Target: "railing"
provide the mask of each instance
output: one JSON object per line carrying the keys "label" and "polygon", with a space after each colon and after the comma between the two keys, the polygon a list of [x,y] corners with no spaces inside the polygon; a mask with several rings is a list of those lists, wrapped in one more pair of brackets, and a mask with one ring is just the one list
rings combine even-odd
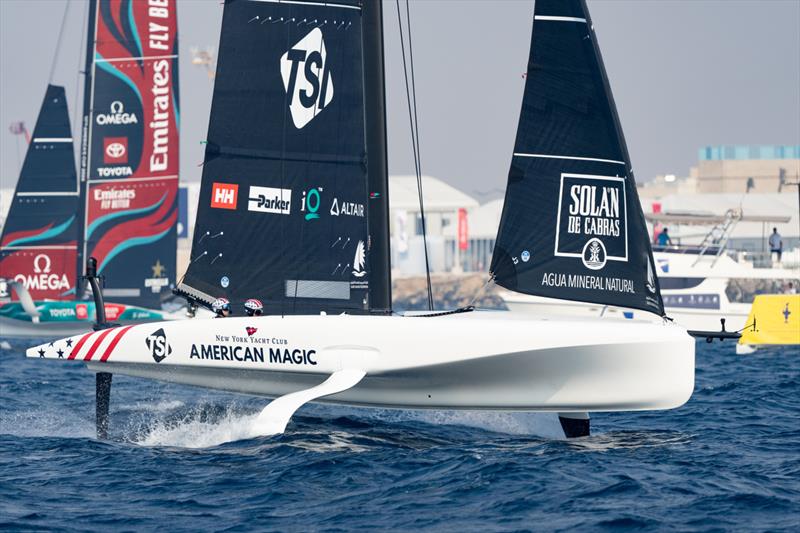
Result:
{"label": "railing", "polygon": [[653,252],[665,252],[700,256],[707,255],[714,258],[724,254],[740,264],[748,264],[756,269],[780,268],[782,265],[776,262],[772,253],[768,252],[755,252],[727,249],[723,249],[719,246],[708,246],[675,244],[664,246],[656,245],[652,245]]}
{"label": "railing", "polygon": [[678,243],[673,245],[661,245],[653,244],[652,248],[654,252],[665,252],[685,254],[693,255],[698,254],[707,254],[705,253],[716,255],[719,251],[719,246],[708,247],[695,244],[687,245]]}

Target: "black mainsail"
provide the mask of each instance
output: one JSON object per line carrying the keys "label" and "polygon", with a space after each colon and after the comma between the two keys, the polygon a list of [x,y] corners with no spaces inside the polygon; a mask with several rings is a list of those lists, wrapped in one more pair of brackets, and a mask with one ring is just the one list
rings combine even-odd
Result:
{"label": "black mainsail", "polygon": [[235,311],[248,298],[261,298],[268,313],[315,313],[323,310],[357,312],[390,310],[389,284],[387,190],[380,3],[343,0],[335,2],[254,0],[226,0],[224,10],[212,107],[190,265],[178,291],[206,303],[221,296],[231,300]]}
{"label": "black mainsail", "polygon": [[490,269],[496,283],[511,290],[541,296],[642,309],[663,315],[663,304],[654,270],[647,229],[636,189],[631,163],[585,0],[536,0],[532,38],[522,108],[502,216]]}
{"label": "black mainsail", "polygon": [[74,299],[76,276],[75,264],[79,238],[79,190],[74,158],[73,143],[64,87],[48,85],[5,224],[0,241],[0,277],[23,284],[34,299]]}

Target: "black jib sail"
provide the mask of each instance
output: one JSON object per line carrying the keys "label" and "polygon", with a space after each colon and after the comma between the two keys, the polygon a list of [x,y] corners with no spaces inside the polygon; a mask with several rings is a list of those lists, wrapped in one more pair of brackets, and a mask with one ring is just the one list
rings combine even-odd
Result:
{"label": "black jib sail", "polygon": [[647,229],[637,193],[631,164],[588,10],[583,0],[537,0],[523,102],[502,216],[491,267],[496,283],[511,290],[541,296],[643,309],[663,315],[663,305],[654,269]]}
{"label": "black jib sail", "polygon": [[105,277],[106,295],[119,302],[154,307],[168,294],[175,279],[178,172],[178,135],[179,121],[177,16],[175,0],[92,0],[90,7],[88,42],[81,164],[81,177],[85,217],[82,223],[84,242],[78,262],[81,270],[86,257],[93,256],[98,259],[98,272]]}
{"label": "black jib sail", "polygon": [[[333,2],[254,0],[229,0],[225,3],[208,137],[190,265],[178,291],[207,303],[220,296],[229,299],[237,310],[247,298],[261,298],[267,313],[362,312],[389,309],[388,231],[381,29],[380,2],[341,1]],[[377,155],[369,160],[365,130],[372,137],[369,146]]]}
{"label": "black jib sail", "polygon": [[79,191],[74,159],[73,142],[64,87],[49,85],[37,121],[16,188],[14,197],[4,226],[0,243],[0,278],[19,282],[25,286],[34,299],[74,299],[76,276],[75,265],[79,231],[78,209]]}

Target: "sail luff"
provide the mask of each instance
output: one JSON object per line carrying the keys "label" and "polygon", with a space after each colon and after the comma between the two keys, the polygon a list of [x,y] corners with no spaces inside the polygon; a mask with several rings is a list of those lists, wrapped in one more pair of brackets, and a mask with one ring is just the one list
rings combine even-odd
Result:
{"label": "sail luff", "polygon": [[663,307],[655,278],[648,234],[637,193],[627,150],[595,35],[583,0],[536,0],[531,45],[523,100],[503,211],[490,270],[498,284],[511,290],[539,296],[642,309],[663,315]]}
{"label": "sail luff", "polygon": [[84,81],[83,104],[81,117],[81,143],[79,151],[79,173],[80,195],[79,205],[81,209],[78,216],[79,224],[79,236],[76,269],[78,280],[76,286],[76,297],[81,298],[86,290],[85,280],[81,279],[84,273],[86,258],[86,243],[84,236],[86,225],[86,199],[89,171],[91,122],[92,118],[91,107],[94,77],[94,56],[97,22],[97,1],[90,0],[87,21],[85,64],[83,73]]}
{"label": "sail luff", "polygon": [[365,94],[365,131],[367,147],[368,205],[369,244],[368,257],[370,275],[369,302],[372,313],[389,313],[392,309],[390,260],[389,217],[387,134],[385,99],[385,72],[382,1],[366,1],[363,5],[363,18],[364,22],[363,39]]}

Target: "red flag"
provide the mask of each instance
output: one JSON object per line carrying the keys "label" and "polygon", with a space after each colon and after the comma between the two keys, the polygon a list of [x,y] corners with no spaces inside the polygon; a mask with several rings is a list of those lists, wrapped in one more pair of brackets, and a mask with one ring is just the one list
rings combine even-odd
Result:
{"label": "red flag", "polygon": [[459,208],[458,213],[458,244],[460,250],[468,250],[468,235],[467,212],[465,208]]}

